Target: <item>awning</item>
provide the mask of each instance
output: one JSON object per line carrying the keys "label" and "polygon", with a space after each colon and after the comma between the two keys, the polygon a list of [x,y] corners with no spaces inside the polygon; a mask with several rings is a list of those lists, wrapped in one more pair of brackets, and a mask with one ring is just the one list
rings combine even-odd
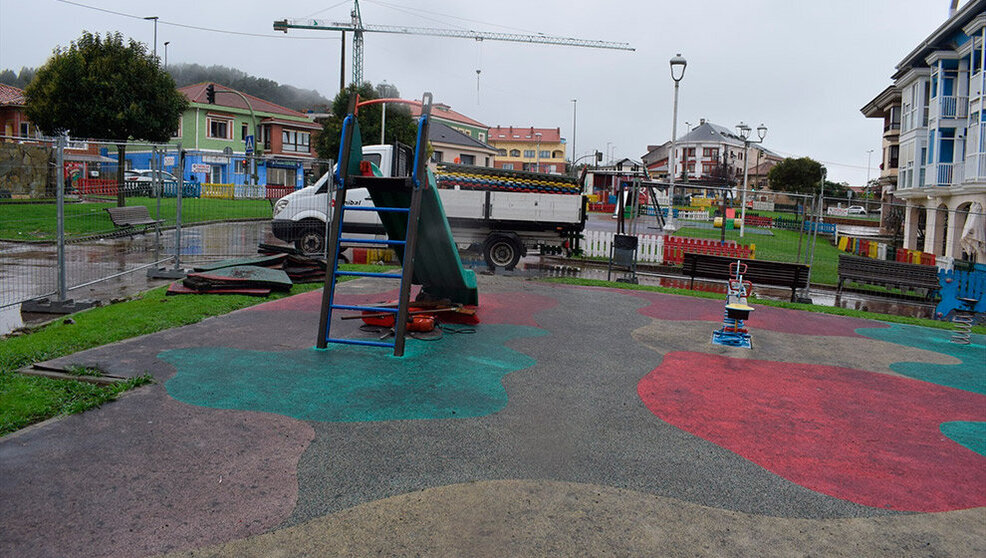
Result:
{"label": "awning", "polygon": [[86,162],[95,163],[116,163],[117,159],[104,156],[81,153],[72,153],[66,151],[63,157],[65,161]]}

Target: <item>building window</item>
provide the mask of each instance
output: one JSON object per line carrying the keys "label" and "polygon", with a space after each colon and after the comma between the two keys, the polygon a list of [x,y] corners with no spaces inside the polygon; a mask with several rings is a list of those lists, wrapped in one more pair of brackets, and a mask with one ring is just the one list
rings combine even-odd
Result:
{"label": "building window", "polygon": [[526,158],[534,158],[535,156],[535,150],[524,150],[524,152],[523,156]]}
{"label": "building window", "polygon": [[501,168],[507,170],[513,170],[514,168],[514,164],[512,163],[503,163]]}
{"label": "building window", "polygon": [[282,133],[282,151],[301,152],[310,152],[310,133],[306,132],[284,130]]}
{"label": "building window", "polygon": [[505,149],[498,149],[497,151],[497,155],[503,156],[507,156],[507,150]]}
{"label": "building window", "polygon": [[268,185],[289,186],[294,185],[294,181],[293,179],[294,172],[288,169],[282,168],[276,168],[268,167],[266,172]]}
{"label": "building window", "polygon": [[556,173],[557,171],[557,165],[551,164],[553,165],[548,165],[547,170],[547,172],[552,173]]}
{"label": "building window", "polygon": [[692,147],[693,148],[684,148],[683,151],[683,156],[686,157],[695,157],[696,152],[696,148]]}
{"label": "building window", "polygon": [[443,152],[436,150],[434,150],[431,159],[431,161],[435,163],[439,163],[443,161]]}
{"label": "building window", "polygon": [[715,162],[703,162],[702,167],[702,171],[703,175],[710,175],[713,173],[715,166]]}
{"label": "building window", "polygon": [[476,156],[472,155],[463,154],[460,156],[461,164],[466,165],[475,165],[475,157]]}
{"label": "building window", "polygon": [[182,136],[182,120],[183,119],[179,118],[178,123],[178,125],[172,136],[174,138],[181,138]]}
{"label": "building window", "polygon": [[703,148],[703,157],[708,158],[718,158],[718,148]]}
{"label": "building window", "polygon": [[479,141],[484,142],[486,141],[486,134],[481,132],[478,136]]}
{"label": "building window", "polygon": [[695,171],[695,162],[694,160],[692,161],[688,161],[687,165],[687,169],[689,173],[694,173]]}
{"label": "building window", "polygon": [[207,117],[207,129],[208,137],[210,138],[228,140],[232,139],[231,132],[232,124],[232,120],[212,117]]}
{"label": "building window", "polygon": [[558,150],[552,152],[551,157],[554,158],[564,158],[564,155],[562,151]]}
{"label": "building window", "polygon": [[19,133],[20,137],[29,137],[30,127],[29,122],[20,122],[20,129]]}
{"label": "building window", "polygon": [[519,150],[515,149],[511,149],[513,150],[510,150],[510,156],[513,157],[520,157],[521,154]]}
{"label": "building window", "polygon": [[485,157],[485,167],[490,167],[490,159],[489,157]]}
{"label": "building window", "polygon": [[542,150],[540,151],[539,152],[539,157],[542,158],[551,158],[551,152],[548,150]]}
{"label": "building window", "polygon": [[241,135],[240,140],[245,140],[248,134],[248,129],[249,125],[245,123],[244,123],[242,124],[241,125]]}

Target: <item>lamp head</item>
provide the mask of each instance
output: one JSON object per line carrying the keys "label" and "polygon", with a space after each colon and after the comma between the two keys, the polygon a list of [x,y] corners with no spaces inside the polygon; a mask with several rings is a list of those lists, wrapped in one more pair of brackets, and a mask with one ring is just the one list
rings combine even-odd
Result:
{"label": "lamp head", "polygon": [[743,122],[741,121],[736,127],[741,138],[745,141],[750,136],[751,128]]}
{"label": "lamp head", "polygon": [[678,53],[669,61],[670,65],[672,79],[676,82],[679,82],[683,78],[687,64],[687,61]]}
{"label": "lamp head", "polygon": [[761,141],[765,138],[767,132],[767,128],[762,122],[757,128],[758,135]]}

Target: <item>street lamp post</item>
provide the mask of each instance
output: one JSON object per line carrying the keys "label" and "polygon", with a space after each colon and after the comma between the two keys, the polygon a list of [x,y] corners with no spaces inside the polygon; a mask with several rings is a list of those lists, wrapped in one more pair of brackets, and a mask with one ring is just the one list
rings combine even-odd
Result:
{"label": "street lamp post", "polygon": [[157,36],[157,27],[159,16],[149,16],[142,19],[149,20],[153,20],[154,24],[153,54],[156,58]]}
{"label": "street lamp post", "polygon": [[170,41],[166,41],[162,44],[164,45],[164,65],[165,69],[167,69],[168,63],[168,46],[170,43]]}
{"label": "street lamp post", "polygon": [[[762,143],[767,133],[767,127],[762,123],[757,128],[759,140],[754,140],[748,139],[752,128],[742,122],[736,126],[744,143],[744,174],[743,189],[741,197],[741,213],[740,236],[742,238],[745,232],[746,197],[748,185],[748,163],[749,155],[748,150],[751,143],[758,144]],[[725,222],[724,221],[723,226],[725,230]],[[725,220],[725,214],[722,219]]]}
{"label": "street lamp post", "polygon": [[874,150],[870,149],[866,151],[868,155],[867,164],[867,176],[866,183],[863,190],[864,194],[871,193],[870,186],[870,176],[871,160],[872,154]]}
{"label": "street lamp post", "polygon": [[668,192],[669,196],[668,213],[668,218],[666,221],[665,228],[672,231],[675,230],[673,209],[676,157],[676,141],[679,83],[683,78],[687,64],[687,62],[679,53],[669,60],[671,76],[674,82],[673,109],[672,130],[671,147],[668,159],[668,173],[670,178]]}
{"label": "street lamp post", "polygon": [[536,148],[535,159],[536,163],[535,172],[541,172],[540,167],[540,147],[541,143],[542,133],[538,132],[535,133],[536,141]]}

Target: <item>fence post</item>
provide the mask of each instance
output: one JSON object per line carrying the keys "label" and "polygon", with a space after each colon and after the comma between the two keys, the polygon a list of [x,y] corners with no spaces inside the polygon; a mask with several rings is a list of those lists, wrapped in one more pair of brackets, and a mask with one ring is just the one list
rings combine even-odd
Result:
{"label": "fence post", "polygon": [[21,309],[25,312],[64,314],[72,313],[92,306],[96,303],[92,301],[76,301],[67,298],[67,286],[65,252],[65,224],[64,201],[65,185],[64,152],[67,136],[59,135],[56,140],[55,148],[56,200],[56,237],[57,281],[57,300],[52,301],[48,298],[23,302]]}
{"label": "fence post", "polygon": [[[184,161],[185,157],[181,142],[177,142],[177,153],[178,161],[175,175],[176,174],[178,179],[177,186],[177,194],[176,217],[175,240],[174,269],[151,267],[146,274],[149,278],[164,279],[183,279],[186,275],[180,264],[181,242],[181,215],[182,199],[181,195],[183,187]],[[158,192],[158,214],[157,218],[160,219],[160,200],[163,188],[163,181]],[[160,224],[156,225],[159,229]],[[163,170],[163,163],[161,166]]]}

